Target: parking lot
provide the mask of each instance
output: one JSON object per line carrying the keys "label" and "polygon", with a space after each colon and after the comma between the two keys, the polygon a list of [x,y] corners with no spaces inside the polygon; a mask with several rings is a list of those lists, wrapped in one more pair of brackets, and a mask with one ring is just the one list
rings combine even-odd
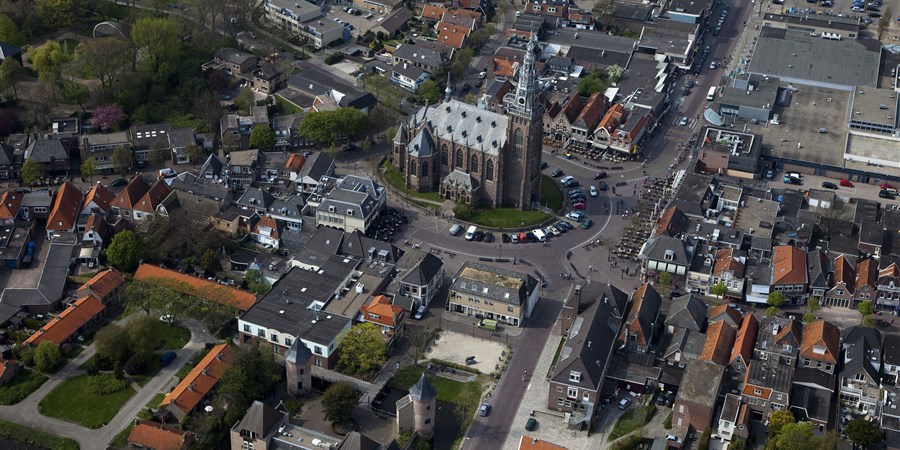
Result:
{"label": "parking lot", "polygon": [[[383,20],[385,16],[374,14],[368,19],[365,17],[370,14],[368,11],[359,10],[352,5],[339,4],[337,5],[331,5],[325,16],[331,20],[337,19],[346,24],[352,25],[351,34],[355,36],[361,35],[378,24]],[[351,14],[343,9],[348,7],[359,11],[359,14]]]}
{"label": "parking lot", "polygon": [[818,14],[861,19],[864,32],[861,36],[876,38],[878,17],[870,17],[870,14],[885,14],[890,7],[892,15],[889,26],[885,33],[885,42],[898,41],[900,33],[900,29],[896,20],[900,10],[900,0],[880,0],[881,4],[876,10],[869,10],[869,1],[863,11],[853,11],[853,0],[822,0],[818,2],[807,0],[788,0],[782,5],[773,5],[767,12],[771,12],[782,6],[787,14],[793,7],[796,14]]}
{"label": "parking lot", "polygon": [[42,228],[37,235],[33,235],[32,239],[35,243],[35,249],[31,266],[22,268],[15,270],[4,270],[0,271],[0,286],[7,288],[34,288],[38,286],[43,267],[46,262],[46,257],[49,247],[42,234]]}
{"label": "parking lot", "polygon": [[466,366],[467,357],[475,356],[475,364],[467,364],[485,374],[490,374],[498,371],[504,354],[507,350],[504,345],[496,341],[480,339],[451,331],[442,331],[439,337],[435,340],[426,356],[430,359],[437,359]]}

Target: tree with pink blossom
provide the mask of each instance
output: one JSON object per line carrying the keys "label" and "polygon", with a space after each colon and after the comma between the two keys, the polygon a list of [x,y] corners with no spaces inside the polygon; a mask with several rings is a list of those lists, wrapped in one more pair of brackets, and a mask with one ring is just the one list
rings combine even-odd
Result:
{"label": "tree with pink blossom", "polygon": [[93,114],[91,121],[92,127],[104,131],[109,131],[127,118],[121,106],[113,104],[114,105],[106,105],[97,107]]}

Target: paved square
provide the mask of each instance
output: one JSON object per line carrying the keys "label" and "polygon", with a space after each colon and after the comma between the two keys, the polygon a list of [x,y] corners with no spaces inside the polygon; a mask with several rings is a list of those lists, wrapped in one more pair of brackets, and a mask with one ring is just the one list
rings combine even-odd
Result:
{"label": "paved square", "polygon": [[456,364],[466,365],[466,358],[474,355],[476,363],[470,366],[485,374],[490,374],[496,372],[503,356],[507,349],[503,344],[449,331],[442,331],[439,337],[435,340],[426,356],[428,358],[438,359]]}

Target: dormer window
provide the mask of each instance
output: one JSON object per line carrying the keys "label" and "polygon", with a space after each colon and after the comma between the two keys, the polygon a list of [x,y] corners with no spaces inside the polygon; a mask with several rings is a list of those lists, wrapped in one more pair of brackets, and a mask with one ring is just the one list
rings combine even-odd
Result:
{"label": "dormer window", "polygon": [[813,353],[821,355],[824,355],[826,352],[826,348],[821,346],[813,346]]}
{"label": "dormer window", "polygon": [[353,211],[352,209],[348,209],[347,211],[347,215],[349,216],[353,216],[354,214],[353,215]]}
{"label": "dormer window", "polygon": [[541,6],[539,5],[535,5],[534,4],[533,9],[536,12],[540,12],[541,10]]}
{"label": "dormer window", "polygon": [[672,250],[666,250],[664,254],[664,260],[669,261],[673,261],[674,259],[674,251]]}
{"label": "dormer window", "polygon": [[574,382],[580,382],[581,376],[581,372],[575,371],[570,371],[569,381]]}

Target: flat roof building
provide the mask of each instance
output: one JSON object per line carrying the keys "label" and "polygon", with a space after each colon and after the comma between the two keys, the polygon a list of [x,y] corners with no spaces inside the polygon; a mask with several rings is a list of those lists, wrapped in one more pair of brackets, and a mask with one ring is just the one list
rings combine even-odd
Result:
{"label": "flat roof building", "polygon": [[851,92],[850,99],[851,106],[849,116],[849,128],[882,133],[895,134],[898,130],[898,92],[891,89],[880,89],[858,86]]}

